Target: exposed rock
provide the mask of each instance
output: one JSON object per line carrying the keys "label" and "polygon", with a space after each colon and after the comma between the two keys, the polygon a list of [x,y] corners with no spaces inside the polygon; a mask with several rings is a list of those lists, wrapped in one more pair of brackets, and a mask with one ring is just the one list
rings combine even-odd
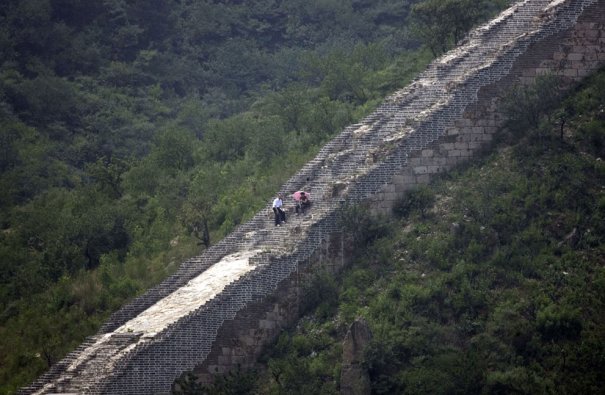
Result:
{"label": "exposed rock", "polygon": [[366,321],[362,318],[358,318],[351,325],[345,337],[343,345],[343,352],[342,369],[340,381],[340,393],[344,395],[363,395],[371,393],[370,379],[368,371],[362,366],[363,358],[365,349],[372,337],[371,332]]}

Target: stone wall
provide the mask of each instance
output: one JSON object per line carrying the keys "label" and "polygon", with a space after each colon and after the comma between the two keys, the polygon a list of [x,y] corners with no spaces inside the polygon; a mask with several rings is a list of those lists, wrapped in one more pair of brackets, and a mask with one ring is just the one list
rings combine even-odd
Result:
{"label": "stone wall", "polygon": [[605,65],[605,9],[602,1],[590,6],[582,15],[573,28],[554,35],[544,40],[529,46],[526,52],[518,57],[509,74],[496,82],[482,87],[478,93],[478,100],[447,128],[443,136],[426,147],[411,151],[408,160],[409,166],[405,167],[372,198],[372,206],[379,212],[388,213],[397,201],[403,197],[407,191],[416,188],[420,185],[429,183],[434,176],[447,171],[483,152],[490,147],[495,134],[502,128],[505,117],[502,111],[502,99],[507,90],[516,84],[527,86],[533,84],[537,76],[549,74],[559,76],[565,89],[571,88],[580,81]]}
{"label": "stone wall", "polygon": [[314,276],[321,271],[336,275],[341,272],[351,255],[350,251],[351,245],[350,240],[345,241],[345,235],[339,232],[331,235],[311,257],[278,286],[277,290],[271,295],[253,302],[238,312],[234,319],[224,322],[208,356],[202,364],[196,367],[193,371],[199,382],[207,384],[212,382],[215,374],[225,374],[231,371],[244,370],[254,367],[257,359],[264,350],[266,345],[276,340],[282,332],[293,325],[299,317],[299,312],[305,305],[304,299],[306,290]]}
{"label": "stone wall", "polygon": [[[183,263],[175,274],[114,314],[98,333],[20,393],[27,394],[78,393],[89,394],[156,394],[169,392],[172,382],[183,373],[195,369],[207,380],[213,374],[226,372],[238,365],[251,366],[265,344],[277,336],[281,328],[294,322],[302,283],[321,265],[327,262],[342,263],[345,255],[338,218],[348,203],[370,202],[378,210],[387,211],[406,191],[471,158],[488,146],[504,121],[498,105],[502,92],[516,82],[529,83],[538,75],[550,70],[566,78],[572,84],[602,65],[604,49],[605,0],[524,0],[516,3],[497,18],[473,31],[462,45],[435,61],[410,85],[388,97],[374,112],[356,124],[348,126],[279,190],[287,195],[297,190],[310,191],[314,204],[308,216],[291,220],[286,226],[274,227],[268,214],[269,206],[204,253]],[[177,307],[181,301],[171,297],[236,254],[247,254],[249,268],[240,275],[223,279],[221,291],[208,299],[190,304],[185,314],[153,326],[160,329],[145,332],[145,323],[141,323],[140,332],[130,330],[130,322],[151,317],[148,313],[158,306]]]}

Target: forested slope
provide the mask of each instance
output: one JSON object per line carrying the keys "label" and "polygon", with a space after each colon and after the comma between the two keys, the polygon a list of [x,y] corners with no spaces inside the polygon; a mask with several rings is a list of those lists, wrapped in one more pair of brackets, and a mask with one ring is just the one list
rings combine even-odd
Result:
{"label": "forested slope", "polygon": [[602,372],[605,361],[605,158],[605,70],[582,83],[569,97],[546,106],[542,82],[510,94],[507,109],[510,121],[491,154],[412,192],[397,204],[392,218],[371,218],[363,208],[352,208],[341,223],[353,233],[357,246],[355,263],[336,281],[329,273],[319,273],[304,294],[308,312],[294,329],[282,334],[274,347],[266,352],[257,371],[231,374],[205,389],[184,376],[182,394],[256,393],[340,394],[344,338],[353,320],[364,319],[373,335],[364,352],[363,363],[373,394],[603,394]]}
{"label": "forested slope", "polygon": [[10,0],[0,3],[0,392],[10,392],[33,379],[88,335],[117,307],[172,272],[180,261],[212,243],[258,210],[277,188],[338,130],[367,113],[388,93],[403,85],[435,55],[444,50],[474,23],[502,6],[506,1],[428,0],[411,10],[417,1],[291,1],[269,0],[223,2],[154,0],[150,1]]}

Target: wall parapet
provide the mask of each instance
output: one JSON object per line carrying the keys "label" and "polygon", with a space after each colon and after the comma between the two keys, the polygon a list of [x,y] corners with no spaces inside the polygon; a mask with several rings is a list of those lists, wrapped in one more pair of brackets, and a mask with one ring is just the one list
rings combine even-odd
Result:
{"label": "wall parapet", "polygon": [[[220,332],[243,312],[274,294],[299,271],[308,268],[314,254],[340,231],[338,221],[341,210],[349,203],[369,202],[374,209],[386,211],[408,190],[469,159],[490,144],[503,119],[497,107],[501,92],[515,83],[529,83],[539,75],[550,71],[573,83],[605,64],[605,0],[522,0],[493,20],[472,31],[462,45],[437,59],[409,85],[391,95],[371,114],[358,123],[348,126],[282,187],[281,192],[288,194],[300,189],[309,191],[314,201],[313,209],[304,217],[292,217],[286,226],[274,227],[268,215],[268,206],[201,255],[185,261],[173,275],[115,313],[98,332],[28,387],[21,389],[20,394],[84,393],[89,394],[141,394],[168,393],[173,382],[181,373],[203,365],[228,369],[230,361],[215,362],[207,359],[221,356],[216,350],[225,339]],[[261,327],[264,312],[260,311],[248,324]]]}

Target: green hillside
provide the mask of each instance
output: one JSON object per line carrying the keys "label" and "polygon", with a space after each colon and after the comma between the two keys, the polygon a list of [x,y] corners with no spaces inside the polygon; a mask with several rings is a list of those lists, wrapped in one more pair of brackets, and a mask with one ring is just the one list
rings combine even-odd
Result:
{"label": "green hillside", "polygon": [[179,1],[175,0],[130,1],[34,0],[7,0],[0,3],[0,393],[10,393],[31,381],[91,334],[115,309],[172,273],[183,259],[200,253],[262,207],[272,194],[338,131],[371,111],[387,94],[403,86],[435,56],[453,45],[463,31],[507,5],[505,0],[398,1],[330,0]]}
{"label": "green hillside", "polygon": [[[359,316],[366,320],[373,336],[365,352],[364,364],[374,394],[603,394],[602,376],[605,359],[605,136],[605,70],[586,81],[567,97],[535,118],[511,112],[508,133],[502,133],[492,153],[412,193],[398,203],[392,219],[368,217],[363,208],[354,208],[345,218],[358,242],[355,261],[337,281],[322,272],[307,290],[310,311],[265,354],[258,371],[230,375],[206,390],[183,378],[184,394],[245,394],[338,394],[342,364],[342,343],[349,326]],[[524,90],[531,109],[545,101],[539,84]]]}

